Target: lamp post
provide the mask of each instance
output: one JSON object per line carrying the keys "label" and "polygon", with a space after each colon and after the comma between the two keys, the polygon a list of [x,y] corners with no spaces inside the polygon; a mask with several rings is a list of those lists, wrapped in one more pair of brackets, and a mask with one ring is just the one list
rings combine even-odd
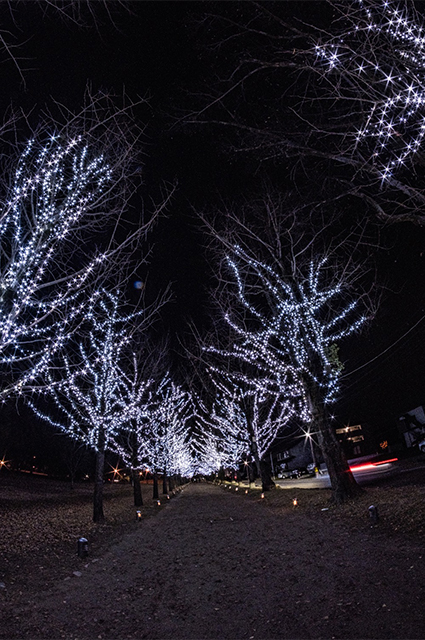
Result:
{"label": "lamp post", "polygon": [[312,460],[313,465],[314,463],[314,469],[318,468],[317,467],[317,464],[315,455],[312,436],[310,432],[309,431],[306,435],[306,437],[309,441],[310,445]]}
{"label": "lamp post", "polygon": [[251,479],[250,466],[248,461],[244,461],[244,464],[246,468],[248,483],[248,487],[250,490]]}

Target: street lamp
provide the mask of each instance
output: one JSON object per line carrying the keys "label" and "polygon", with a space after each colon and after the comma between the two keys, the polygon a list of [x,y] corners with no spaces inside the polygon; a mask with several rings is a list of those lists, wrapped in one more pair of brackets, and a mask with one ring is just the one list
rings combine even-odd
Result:
{"label": "street lamp", "polygon": [[248,481],[248,487],[250,490],[251,477],[250,470],[250,466],[248,461],[246,460],[245,459],[244,464],[246,468],[247,477]]}
{"label": "street lamp", "polygon": [[314,469],[318,468],[317,467],[313,444],[313,440],[311,432],[307,432],[306,434],[306,438],[309,440],[311,452],[312,460],[313,465],[314,463]]}

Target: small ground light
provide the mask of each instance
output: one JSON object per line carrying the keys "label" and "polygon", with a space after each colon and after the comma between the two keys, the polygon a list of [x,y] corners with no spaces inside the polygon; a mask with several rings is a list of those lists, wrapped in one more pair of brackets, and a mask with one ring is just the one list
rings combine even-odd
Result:
{"label": "small ground light", "polygon": [[238,491],[238,487],[237,488],[236,486],[235,491]]}
{"label": "small ground light", "polygon": [[245,491],[245,494],[248,494],[249,493],[247,488]]}
{"label": "small ground light", "polygon": [[261,493],[261,499],[264,499],[265,495],[264,493]]}
{"label": "small ground light", "polygon": [[82,558],[86,558],[88,554],[88,541],[87,539],[82,537],[78,540],[77,547],[77,552],[79,557]]}
{"label": "small ground light", "polygon": [[297,498],[294,498],[292,502],[293,502],[293,506],[295,507],[298,505],[298,501]]}
{"label": "small ground light", "polygon": [[377,506],[373,505],[371,505],[368,509],[369,519],[372,524],[376,524],[377,523],[379,519],[379,515]]}
{"label": "small ground light", "polygon": [[170,495],[167,494],[167,500],[170,500]]}
{"label": "small ground light", "polygon": [[142,514],[140,510],[136,511],[136,519],[137,521],[141,521],[142,519]]}
{"label": "small ground light", "polygon": [[160,500],[157,500],[157,505],[160,506],[161,504]]}

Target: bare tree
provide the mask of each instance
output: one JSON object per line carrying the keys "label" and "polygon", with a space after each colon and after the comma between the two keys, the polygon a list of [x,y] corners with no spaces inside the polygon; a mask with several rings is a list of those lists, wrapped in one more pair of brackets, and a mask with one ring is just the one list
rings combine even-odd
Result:
{"label": "bare tree", "polygon": [[[275,487],[265,460],[265,456],[278,435],[284,431],[295,414],[293,403],[284,393],[271,393],[265,380],[244,375],[237,369],[231,374],[217,368],[214,372],[217,394],[210,412],[205,412],[202,421],[206,428],[201,438],[199,449],[209,460],[210,465],[214,460],[220,464],[215,470],[221,467],[237,470],[247,457],[254,460],[258,475],[261,479],[263,492]],[[230,357],[230,352],[220,354]]]}
{"label": "bare tree", "polygon": [[[56,379],[52,370],[47,373],[48,385],[44,392],[46,400],[52,399],[54,404],[52,408],[43,411],[30,399],[28,403],[38,416],[63,431],[69,436],[85,444],[96,452],[96,463],[93,519],[95,523],[104,521],[103,504],[103,485],[105,453],[108,448],[113,449],[112,435],[118,432],[127,418],[130,409],[127,404],[127,386],[128,378],[123,368],[125,361],[125,351],[128,347],[131,339],[131,333],[135,331],[134,323],[140,324],[142,311],[131,313],[121,313],[119,298],[113,293],[103,291],[96,293],[86,307],[87,335],[79,343],[75,354],[65,353],[63,357],[63,367]],[[53,407],[59,417],[52,415]]]}
{"label": "bare tree", "polygon": [[[121,14],[125,14],[131,11],[130,4],[127,0],[121,0],[111,3],[106,0],[44,0],[43,2],[31,3],[36,19],[42,21],[50,18],[72,24],[78,28],[94,28],[99,29],[102,23],[106,20],[115,24],[117,17]],[[5,60],[11,61],[24,86],[26,76],[31,70],[31,62],[25,52],[25,43],[21,42],[20,22],[28,8],[26,0],[6,0],[0,4],[0,52]]]}
{"label": "bare tree", "polygon": [[343,2],[331,0],[327,2],[283,3],[245,3],[237,8],[224,7],[219,16],[205,16],[206,24],[214,23],[217,40],[211,44],[215,54],[220,50],[216,75],[221,75],[221,82],[201,98],[201,106],[186,117],[185,121],[218,126],[229,134],[227,143],[234,154],[244,152],[256,162],[274,170],[277,164],[283,176],[302,190],[309,181],[316,190],[310,201],[343,200],[354,216],[360,202],[362,213],[387,224],[406,221],[423,226],[425,222],[424,157],[423,145],[425,132],[425,93],[423,41],[424,20],[422,8],[419,3],[369,0]]}
{"label": "bare tree", "polygon": [[[153,467],[150,454],[152,447],[154,422],[162,402],[163,385],[170,381],[169,376],[163,373],[169,364],[169,336],[162,337],[160,341],[155,341],[143,331],[134,335],[132,341],[133,352],[129,362],[125,368],[126,375],[123,379],[124,392],[122,400],[125,413],[121,427],[118,432],[112,434],[112,447],[130,470],[132,480],[135,506],[141,506],[143,502],[140,481],[140,475],[144,471]],[[168,290],[162,300],[167,301]],[[156,307],[160,307],[157,300]]]}
{"label": "bare tree", "polygon": [[199,466],[207,474],[227,469],[236,470],[239,466],[243,457],[250,450],[249,435],[246,425],[247,420],[240,404],[237,400],[237,392],[232,393],[226,387],[222,393],[217,393],[210,408],[198,400],[196,412],[196,420],[199,432],[196,437],[194,444]]}
{"label": "bare tree", "polygon": [[[187,424],[191,416],[191,398],[189,393],[172,381],[169,373],[167,372],[156,389],[153,398],[152,410],[150,416],[148,432],[147,454],[149,466],[154,472],[155,477],[160,473],[163,477],[163,493],[167,493],[167,477],[192,475],[191,447]],[[154,498],[158,498],[157,493]]]}
{"label": "bare tree", "polygon": [[[367,239],[360,230],[348,234],[341,228],[341,234],[332,238],[316,216],[306,224],[304,216],[295,209],[285,212],[283,199],[277,202],[271,197],[262,206],[242,208],[235,213],[229,208],[212,220],[206,214],[202,217],[212,238],[222,246],[222,253],[227,256],[219,274],[216,297],[220,299],[226,323],[231,330],[231,346],[207,345],[207,350],[227,359],[230,364],[220,369],[252,393],[257,392],[288,406],[282,417],[288,423],[292,420],[304,423],[307,436],[317,435],[318,443],[329,470],[335,500],[339,501],[356,494],[359,490],[350,472],[332,425],[329,408],[341,393],[341,374],[343,366],[338,353],[340,341],[358,330],[373,311],[369,294],[375,279],[367,280],[364,259],[367,254]],[[229,297],[231,282],[236,291],[235,298]]]}
{"label": "bare tree", "polygon": [[134,506],[142,506],[143,502],[140,480],[140,475],[143,470],[148,468],[148,449],[149,425],[152,408],[153,379],[143,377],[143,370],[139,366],[139,359],[134,352],[132,359],[133,364],[131,371],[127,370],[122,377],[121,404],[124,410],[119,428],[111,434],[110,448],[118,454],[130,471],[133,486]]}
{"label": "bare tree", "polygon": [[[1,396],[4,401],[10,394],[26,392],[38,384],[51,359],[61,348],[79,324],[86,304],[100,277],[104,279],[113,271],[115,277],[131,266],[132,255],[140,249],[140,243],[157,218],[165,201],[151,212],[134,215],[128,205],[140,180],[139,170],[134,170],[138,160],[141,129],[132,127],[132,104],[116,109],[113,99],[103,96],[94,97],[87,93],[85,108],[75,116],[58,104],[60,115],[55,123],[42,126],[18,158],[1,208],[0,227],[0,354]],[[47,128],[58,131],[45,137]],[[66,124],[59,127],[61,119]]]}

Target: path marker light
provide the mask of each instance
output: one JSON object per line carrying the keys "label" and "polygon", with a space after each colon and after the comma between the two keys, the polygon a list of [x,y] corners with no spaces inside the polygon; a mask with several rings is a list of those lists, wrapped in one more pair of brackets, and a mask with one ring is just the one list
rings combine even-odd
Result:
{"label": "path marker light", "polygon": [[294,498],[292,502],[293,502],[293,506],[295,507],[298,505],[298,501],[297,498]]}
{"label": "path marker light", "polygon": [[88,554],[88,540],[83,537],[78,540],[77,547],[77,552],[79,557],[82,558],[86,558]]}
{"label": "path marker light", "polygon": [[368,508],[369,518],[372,525],[377,523],[379,519],[379,515],[377,506],[373,505],[372,505]]}
{"label": "path marker light", "polygon": [[136,519],[138,522],[142,521],[142,514],[140,510],[137,510],[136,513]]}

